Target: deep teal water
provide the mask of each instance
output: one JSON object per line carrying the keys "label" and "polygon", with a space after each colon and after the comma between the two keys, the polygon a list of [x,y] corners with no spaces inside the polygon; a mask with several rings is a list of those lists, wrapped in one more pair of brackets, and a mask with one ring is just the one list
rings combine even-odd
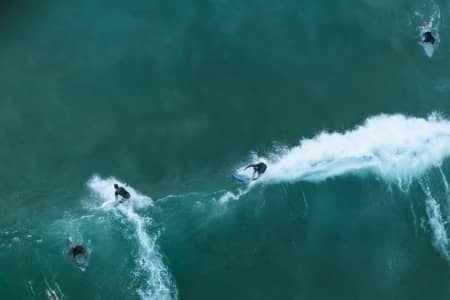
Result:
{"label": "deep teal water", "polygon": [[[255,155],[269,159],[283,147],[294,148],[301,139],[310,139],[323,131],[342,133],[379,114],[396,114],[424,118],[437,111],[445,122],[450,106],[450,86],[448,44],[450,7],[446,1],[363,1],[337,2],[288,0],[279,2],[220,0],[185,1],[42,1],[4,1],[0,7],[0,189],[0,299],[45,299],[45,290],[54,289],[62,299],[443,299],[449,298],[450,260],[446,226],[449,214],[448,195],[441,173],[448,175],[447,147],[415,148],[405,175],[414,177],[407,189],[371,170],[362,174],[347,171],[315,181],[299,177],[288,181],[274,176],[233,200],[224,201],[228,191],[236,195],[241,187],[229,178],[235,168],[251,162]],[[111,177],[137,190],[140,205],[98,209],[108,198],[104,193]],[[418,26],[434,14],[440,40],[432,58],[427,58],[418,42]],[[89,247],[89,266],[83,272],[68,259],[66,241],[69,236]],[[400,131],[393,122],[385,140],[399,132],[418,142],[421,127],[407,126],[409,131]],[[417,163],[439,148],[440,156],[420,172]],[[371,141],[370,133],[355,140],[345,153]],[[429,129],[431,141],[443,132]],[[101,179],[92,185],[96,174]]]}

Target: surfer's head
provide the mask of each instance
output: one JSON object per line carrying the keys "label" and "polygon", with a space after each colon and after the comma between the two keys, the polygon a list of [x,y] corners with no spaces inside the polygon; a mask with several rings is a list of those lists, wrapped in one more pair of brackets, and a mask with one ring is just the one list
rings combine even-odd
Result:
{"label": "surfer's head", "polygon": [[74,258],[78,255],[84,255],[86,254],[86,250],[83,246],[79,245],[76,245],[70,249],[69,254]]}
{"label": "surfer's head", "polygon": [[117,189],[119,188],[118,184],[114,184],[114,188]]}
{"label": "surfer's head", "polygon": [[425,43],[429,43],[433,44],[435,43],[435,39],[431,33],[432,32],[426,32],[424,35],[424,37],[423,42]]}

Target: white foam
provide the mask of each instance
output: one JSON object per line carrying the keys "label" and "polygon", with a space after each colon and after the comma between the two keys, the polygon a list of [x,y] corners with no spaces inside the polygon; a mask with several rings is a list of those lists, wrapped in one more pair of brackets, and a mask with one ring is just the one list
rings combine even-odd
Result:
{"label": "white foam", "polygon": [[224,193],[219,197],[218,201],[221,205],[222,204],[226,203],[231,200],[236,200],[240,199],[240,197],[247,194],[251,189],[253,185],[253,181],[252,183],[248,184],[246,188],[242,189],[238,189],[236,193],[235,193],[228,191],[224,191]]}
{"label": "white foam", "polygon": [[[137,292],[142,299],[168,299],[177,298],[177,290],[165,265],[164,264],[156,242],[158,235],[156,234],[149,235],[146,230],[153,220],[148,217],[143,217],[136,213],[133,207],[141,207],[152,203],[151,198],[137,192],[132,187],[112,178],[103,179],[97,176],[94,176],[88,181],[88,185],[95,194],[104,202],[100,207],[106,211],[113,209],[121,212],[117,216],[125,216],[128,221],[133,224],[136,230],[136,237],[139,244],[139,253],[136,262],[138,267],[134,273],[141,278],[145,278],[145,285],[139,288]],[[110,204],[115,202],[114,190],[113,185],[115,183],[125,187],[131,196],[129,201],[116,207]]]}
{"label": "white foam", "polygon": [[218,202],[222,204],[227,202],[231,200],[238,200],[242,194],[239,192],[236,194],[233,193],[229,191],[226,191],[218,200]]}
{"label": "white foam", "polygon": [[[433,168],[438,168],[442,179],[447,204],[450,205],[450,188],[445,175],[441,168],[442,163],[450,154],[450,122],[434,112],[427,118],[408,117],[400,114],[390,115],[380,115],[368,118],[363,124],[345,132],[323,132],[312,138],[301,140],[299,145],[291,148],[285,148],[270,155],[266,158],[260,158],[251,161],[265,161],[268,165],[267,172],[252,185],[302,181],[320,182],[336,176],[342,176],[350,174],[361,175],[369,174],[377,176],[389,184],[395,184],[403,191],[407,191],[414,180],[418,180],[426,196],[426,212],[432,235],[433,246],[450,262],[449,241],[446,229],[446,223],[441,211],[440,203],[432,196],[426,173]],[[239,198],[240,194],[227,193],[223,195],[224,201]],[[411,206],[416,229],[417,218]]]}
{"label": "white foam", "polygon": [[126,188],[126,189],[130,194],[132,201],[128,202],[132,205],[137,208],[142,208],[153,204],[152,200],[150,197],[143,195],[138,192],[133,188],[127,184],[119,181],[113,177],[103,179],[96,175],[94,175],[88,182],[88,186],[100,197],[101,203],[100,208],[105,209],[109,209],[113,208],[116,203],[114,185],[116,183]]}
{"label": "white foam", "polygon": [[370,173],[379,176],[387,182],[398,184],[400,188],[407,189],[414,178],[420,177],[429,169],[435,166],[440,166],[444,159],[450,155],[450,122],[442,118],[435,113],[426,118],[408,117],[400,114],[392,115],[380,115],[368,118],[363,125],[342,133],[336,132],[323,132],[313,138],[300,140],[300,145],[272,155],[267,159],[268,165],[267,172],[256,182],[263,183],[272,183],[301,181],[312,181],[319,182],[332,177],[348,174],[359,174]]}
{"label": "white foam", "polygon": [[448,207],[450,207],[450,189],[447,178],[446,177],[442,169],[443,168],[439,168],[439,171],[441,176],[442,182],[444,186],[445,194],[447,202]]}
{"label": "white foam", "polygon": [[439,203],[436,200],[431,193],[430,184],[426,181],[420,181],[422,189],[426,196],[426,212],[428,216],[428,221],[432,231],[433,235],[433,246],[450,262],[450,256],[448,250],[449,241],[445,227],[445,223],[442,215]]}

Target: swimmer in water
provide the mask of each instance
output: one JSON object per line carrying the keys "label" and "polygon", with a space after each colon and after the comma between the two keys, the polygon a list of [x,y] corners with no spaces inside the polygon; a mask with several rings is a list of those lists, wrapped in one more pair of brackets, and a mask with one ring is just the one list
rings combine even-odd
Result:
{"label": "swimmer in water", "polygon": [[68,251],[67,253],[71,260],[75,263],[77,267],[84,271],[88,266],[88,257],[89,253],[85,247],[73,241],[71,237],[67,237],[67,247]]}
{"label": "swimmer in water", "polygon": [[422,25],[421,32],[422,43],[429,43],[433,45],[435,43],[435,39],[433,35],[432,34],[432,21],[431,19],[429,23],[424,22]]}
{"label": "swimmer in water", "polygon": [[71,247],[69,251],[69,255],[74,259],[76,259],[76,257],[80,255],[84,255],[86,254],[86,250],[83,246],[79,245],[74,245],[76,246]]}

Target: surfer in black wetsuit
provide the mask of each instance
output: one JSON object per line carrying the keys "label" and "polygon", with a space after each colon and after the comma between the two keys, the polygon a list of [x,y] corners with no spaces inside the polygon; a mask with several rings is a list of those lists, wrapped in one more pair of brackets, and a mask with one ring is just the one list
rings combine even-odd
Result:
{"label": "surfer in black wetsuit", "polygon": [[431,32],[432,30],[432,22],[431,20],[428,24],[425,22],[423,23],[421,31],[422,42],[425,43],[429,43],[433,45],[435,43],[435,39]]}
{"label": "surfer in black wetsuit", "polygon": [[80,255],[84,255],[86,254],[86,250],[83,246],[79,245],[74,245],[76,246],[71,247],[69,251],[69,255],[74,259],[78,256]]}
{"label": "surfer in black wetsuit", "polygon": [[119,196],[122,198],[118,201],[121,203],[122,203],[130,198],[130,196],[129,192],[122,187],[118,187],[120,186],[118,184],[114,184],[115,192],[115,197],[117,201]]}
{"label": "surfer in black wetsuit", "polygon": [[260,162],[259,163],[253,164],[248,165],[244,170],[245,170],[251,167],[253,170],[254,171],[252,176],[252,180],[256,180],[257,179],[266,171],[267,167],[266,163]]}
{"label": "surfer in black wetsuit", "polygon": [[87,249],[83,246],[73,241],[71,237],[68,237],[67,240],[68,254],[69,256],[77,266],[83,270],[87,268],[88,264],[87,256],[88,254]]}

